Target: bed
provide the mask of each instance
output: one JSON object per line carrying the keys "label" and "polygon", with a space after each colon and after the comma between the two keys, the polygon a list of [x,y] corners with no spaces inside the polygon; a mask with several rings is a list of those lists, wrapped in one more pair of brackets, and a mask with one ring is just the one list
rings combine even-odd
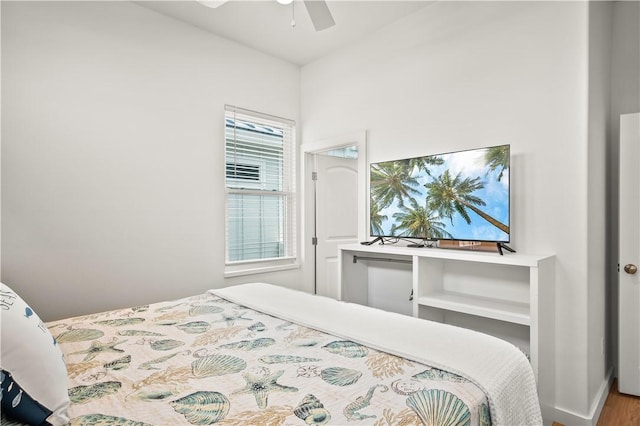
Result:
{"label": "bed", "polygon": [[[542,425],[534,377],[526,357],[511,344],[480,333],[261,283],[252,283],[218,289],[187,298],[55,321],[45,324],[55,346],[63,355],[68,399],[49,408],[47,420],[50,424],[93,425],[320,425],[325,424],[348,425]],[[3,360],[3,410],[9,409],[23,390],[8,392],[11,381]],[[5,354],[6,320],[3,316],[3,358]],[[22,381],[15,370],[10,378],[16,383]]]}

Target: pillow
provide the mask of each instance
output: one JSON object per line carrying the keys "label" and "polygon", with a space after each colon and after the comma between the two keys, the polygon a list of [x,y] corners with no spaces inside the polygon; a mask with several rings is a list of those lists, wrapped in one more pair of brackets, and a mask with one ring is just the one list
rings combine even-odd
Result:
{"label": "pillow", "polygon": [[0,283],[0,344],[0,375],[2,398],[1,403],[3,414],[15,419],[31,425],[50,424],[55,426],[68,424],[69,420],[66,411],[69,404],[67,373],[62,354],[54,339],[44,324],[30,307],[13,291],[6,284]]}

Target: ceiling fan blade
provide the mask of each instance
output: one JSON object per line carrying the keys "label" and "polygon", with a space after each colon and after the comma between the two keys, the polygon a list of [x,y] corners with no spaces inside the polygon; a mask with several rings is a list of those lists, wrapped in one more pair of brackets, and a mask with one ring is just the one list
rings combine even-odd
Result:
{"label": "ceiling fan blade", "polygon": [[216,8],[226,3],[229,0],[195,0],[199,3],[207,7],[212,8]]}
{"label": "ceiling fan blade", "polygon": [[335,22],[327,5],[326,1],[322,0],[304,0],[304,3],[316,31],[320,31],[331,27],[335,25]]}

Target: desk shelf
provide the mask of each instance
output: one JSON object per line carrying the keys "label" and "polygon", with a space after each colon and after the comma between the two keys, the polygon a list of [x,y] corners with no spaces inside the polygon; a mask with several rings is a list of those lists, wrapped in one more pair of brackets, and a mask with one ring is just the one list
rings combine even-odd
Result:
{"label": "desk shelf", "polygon": [[[517,253],[507,253],[503,256],[496,253],[430,248],[414,248],[383,245],[367,246],[352,244],[340,246],[338,260],[339,266],[338,299],[367,305],[368,301],[368,267],[375,261],[377,269],[402,262],[409,264],[413,295],[412,308],[413,316],[441,322],[472,325],[494,321],[496,330],[511,326],[516,334],[528,334],[528,351],[540,392],[546,395],[553,395],[554,378],[555,300],[555,255],[529,255]],[[455,315],[462,315],[463,320],[456,319]]]}
{"label": "desk shelf", "polygon": [[524,303],[505,301],[477,296],[471,296],[460,293],[450,292],[443,292],[417,298],[417,304],[422,306],[431,307],[483,317],[523,325],[530,326],[531,322],[530,317],[530,308],[528,304]]}

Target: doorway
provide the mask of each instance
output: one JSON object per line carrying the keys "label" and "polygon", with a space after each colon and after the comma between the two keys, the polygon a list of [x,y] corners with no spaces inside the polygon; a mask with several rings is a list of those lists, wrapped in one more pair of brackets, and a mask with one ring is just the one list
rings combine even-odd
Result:
{"label": "doorway", "polygon": [[337,138],[333,138],[302,146],[303,160],[304,203],[303,208],[304,235],[303,244],[305,255],[305,288],[310,292],[338,299],[337,286],[338,276],[337,247],[343,244],[354,243],[366,239],[367,215],[366,188],[367,171],[365,133],[364,132]]}

